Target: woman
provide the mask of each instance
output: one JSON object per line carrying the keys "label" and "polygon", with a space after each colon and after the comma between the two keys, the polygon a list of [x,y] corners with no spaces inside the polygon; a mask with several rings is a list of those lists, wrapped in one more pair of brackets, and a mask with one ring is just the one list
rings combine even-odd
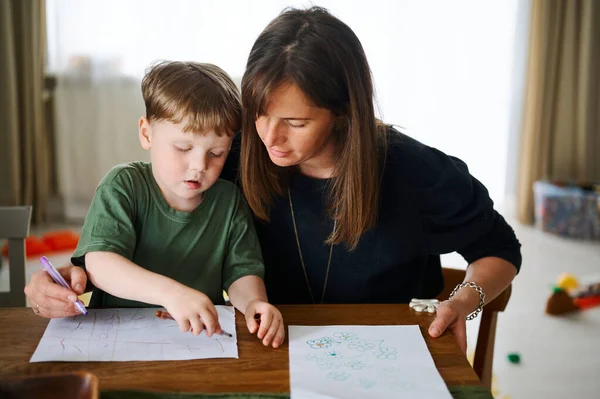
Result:
{"label": "woman", "polygon": [[[454,296],[441,304],[428,332],[435,338],[448,329],[452,331],[462,349],[466,349],[466,318],[477,314],[485,302],[491,301],[511,283],[521,264],[520,245],[510,227],[495,210],[485,187],[471,175],[463,162],[405,136],[375,118],[371,74],[362,45],[349,27],[322,8],[314,7],[308,10],[287,10],[272,21],[257,39],[250,54],[242,84],[243,114],[241,144],[233,147],[222,177],[236,180],[239,155],[239,179],[245,196],[255,215],[266,267],[266,281],[270,302],[277,303],[406,303],[412,298],[433,298],[441,292],[443,283],[439,254],[457,251],[469,262],[465,283],[458,287]],[[60,317],[75,312],[66,298],[74,293],[52,284],[45,273],[36,273],[25,290],[32,303],[42,304],[34,310],[47,317]],[[87,277],[81,269],[69,267],[62,270],[77,293],[82,292]]]}

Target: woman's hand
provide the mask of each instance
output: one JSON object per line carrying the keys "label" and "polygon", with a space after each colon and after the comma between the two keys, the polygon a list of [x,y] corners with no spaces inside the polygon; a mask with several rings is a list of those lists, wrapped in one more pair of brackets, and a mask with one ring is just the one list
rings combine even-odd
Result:
{"label": "woman's hand", "polygon": [[162,304],[178,324],[181,331],[186,332],[191,331],[193,335],[199,335],[205,328],[207,337],[211,337],[213,334],[222,332],[216,309],[214,305],[208,296],[201,292],[183,285],[178,285],[177,290],[165,294],[165,299]]}
{"label": "woman's hand", "polygon": [[83,268],[75,266],[67,266],[56,269],[70,286],[72,290],[67,289],[56,283],[45,270],[40,270],[32,274],[30,282],[25,287],[24,291],[34,312],[42,317],[51,318],[57,318],[77,315],[79,312],[73,304],[78,300],[77,296],[83,294],[87,283],[87,274]]}
{"label": "woman's hand", "polygon": [[450,329],[462,350],[466,353],[467,344],[466,333],[466,317],[481,306],[485,303],[489,303],[508,287],[516,275],[517,269],[510,263],[503,259],[495,257],[484,257],[470,264],[466,271],[465,282],[472,282],[479,286],[484,294],[484,299],[480,295],[479,291],[470,287],[464,287],[457,290],[454,296],[448,300],[441,303],[437,310],[437,316],[429,327],[429,335],[435,338],[441,336],[446,329]]}
{"label": "woman's hand", "polygon": [[244,312],[249,332],[253,334],[258,330],[257,337],[262,340],[263,345],[267,346],[272,343],[273,348],[278,348],[283,342],[285,338],[285,330],[282,315],[276,307],[262,300],[254,300],[249,303]]}
{"label": "woman's hand", "polygon": [[431,324],[428,330],[431,337],[436,338],[441,336],[448,328],[454,336],[461,350],[466,354],[467,345],[466,326],[466,317],[472,310],[466,310],[464,305],[458,301],[448,300],[440,303],[437,310],[437,316]]}

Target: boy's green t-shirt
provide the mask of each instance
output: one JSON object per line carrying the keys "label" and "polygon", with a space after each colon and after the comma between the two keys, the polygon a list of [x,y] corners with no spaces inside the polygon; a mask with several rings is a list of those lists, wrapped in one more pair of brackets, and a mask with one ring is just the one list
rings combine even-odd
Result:
{"label": "boy's green t-shirt", "polygon": [[[72,264],[84,266],[84,255],[89,252],[102,251],[116,253],[146,269],[168,277],[204,293],[216,304],[224,304],[222,292],[238,279],[248,275],[255,275],[264,278],[264,267],[260,247],[249,209],[238,188],[231,182],[219,180],[206,191],[202,203],[192,212],[177,211],[170,207],[164,198],[153,176],[151,163],[134,162],[114,167],[99,184],[84,223],[78,246],[72,258]],[[151,305],[119,298],[95,289],[91,306],[114,307],[142,307]]]}

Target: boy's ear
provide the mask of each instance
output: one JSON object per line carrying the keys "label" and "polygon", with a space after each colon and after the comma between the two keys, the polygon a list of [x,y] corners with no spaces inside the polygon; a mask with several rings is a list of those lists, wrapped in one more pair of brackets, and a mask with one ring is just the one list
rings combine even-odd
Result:
{"label": "boy's ear", "polygon": [[151,148],[152,132],[152,128],[147,118],[145,117],[141,117],[138,124],[138,133],[140,142],[143,149],[148,150]]}

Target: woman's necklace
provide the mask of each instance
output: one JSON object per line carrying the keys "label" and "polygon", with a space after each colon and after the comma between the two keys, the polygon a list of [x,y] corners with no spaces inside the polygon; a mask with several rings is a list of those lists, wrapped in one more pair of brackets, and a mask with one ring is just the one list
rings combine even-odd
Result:
{"label": "woman's necklace", "polygon": [[[290,189],[288,187],[288,196],[293,224],[297,246],[300,259],[305,279],[309,293],[314,305],[316,303],[310,284],[307,273],[301,249],[299,240],[299,236],[296,224],[292,200],[291,193]],[[327,283],[330,270],[331,261],[333,248],[333,244],[330,244],[329,258],[328,260],[323,290],[321,296],[320,302],[322,305],[324,298],[325,292],[327,287]],[[335,232],[337,224],[337,220],[334,220],[333,232]]]}

